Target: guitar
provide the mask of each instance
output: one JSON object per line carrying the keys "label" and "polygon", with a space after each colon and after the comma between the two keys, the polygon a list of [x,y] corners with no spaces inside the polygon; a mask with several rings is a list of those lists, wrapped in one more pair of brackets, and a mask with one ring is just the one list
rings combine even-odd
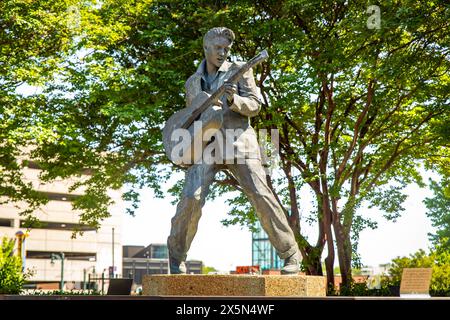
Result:
{"label": "guitar", "polygon": [[[225,92],[225,84],[223,84],[211,95],[203,91],[197,95],[189,106],[175,113],[167,120],[163,129],[163,142],[166,154],[171,161],[177,165],[186,166],[192,165],[201,159],[202,155],[202,151],[209,139],[222,125],[221,108],[214,108]],[[226,82],[230,82],[236,84],[247,71],[262,62],[268,58],[268,52],[264,50],[240,67]],[[207,131],[208,137],[203,136]],[[207,113],[203,114],[211,106]]]}

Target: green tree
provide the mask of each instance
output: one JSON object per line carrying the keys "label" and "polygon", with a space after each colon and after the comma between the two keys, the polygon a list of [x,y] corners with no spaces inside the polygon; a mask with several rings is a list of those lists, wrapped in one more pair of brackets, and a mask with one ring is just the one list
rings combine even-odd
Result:
{"label": "green tree", "polygon": [[47,201],[44,196],[33,190],[31,183],[26,183],[22,174],[22,159],[29,158],[30,142],[38,143],[40,135],[45,135],[49,132],[43,128],[36,116],[36,111],[45,104],[45,97],[39,94],[27,95],[25,90],[38,91],[38,87],[47,81],[52,80],[56,71],[61,67],[60,63],[64,60],[70,47],[75,28],[70,22],[77,16],[70,8],[78,1],[73,0],[39,1],[17,0],[5,0],[0,2],[0,162],[0,205],[9,202],[27,201],[29,206],[21,212],[31,217],[32,211]]}
{"label": "green tree", "polygon": [[430,188],[435,193],[433,197],[425,199],[425,204],[428,210],[427,215],[431,220],[433,225],[436,229],[436,234],[429,234],[431,240],[435,245],[443,242],[447,249],[450,250],[450,187],[449,189],[450,180],[447,176],[439,183],[432,180],[430,182]]}
{"label": "green tree", "polygon": [[202,266],[202,274],[209,274],[211,272],[217,272],[217,269],[213,268],[215,267],[206,266]]}
{"label": "green tree", "polygon": [[[108,215],[107,208],[111,201],[106,190],[128,184],[132,188],[123,196],[131,202],[130,214],[138,205],[137,187],[150,186],[161,197],[161,183],[178,168],[169,166],[161,145],[161,128],[168,117],[184,106],[183,83],[194,71],[202,55],[202,35],[211,27],[221,25],[231,27],[237,34],[233,58],[247,60],[263,49],[268,49],[271,58],[255,70],[263,101],[261,114],[251,123],[258,129],[279,129],[280,145],[280,173],[267,180],[284,208],[296,237],[307,274],[322,274],[322,253],[327,249],[325,261],[328,284],[333,285],[333,265],[337,255],[344,285],[351,283],[351,266],[358,263],[357,246],[359,232],[364,228],[377,226],[359,207],[366,205],[382,208],[387,219],[395,220],[403,210],[401,205],[405,198],[402,190],[409,182],[424,185],[417,168],[422,161],[442,152],[442,145],[434,124],[449,117],[449,33],[450,9],[440,2],[386,1],[380,4],[381,20],[380,28],[368,28],[367,1],[214,1],[183,1],[107,0],[78,2],[82,32],[73,41],[72,55],[65,59],[56,83],[50,79],[42,85],[46,101],[33,114],[44,129],[31,156],[40,161],[45,172],[43,180],[76,175],[84,168],[92,169],[89,178],[72,187],[86,186],[87,193],[74,202],[74,208],[84,209],[80,221],[96,226]],[[250,225],[256,220],[255,213],[244,195],[240,193],[230,201],[230,218],[223,222]],[[318,239],[307,239],[302,230],[300,191],[303,187],[313,193],[315,209],[306,216],[306,222],[315,223],[318,230]],[[218,178],[210,197],[240,189],[233,177],[226,172]],[[175,194],[180,191],[181,181],[170,190]]]}
{"label": "green tree", "polygon": [[428,167],[441,175],[441,179],[437,181],[430,179],[430,188],[433,192],[433,196],[425,199],[425,204],[428,210],[427,215],[431,220],[433,225],[436,229],[436,234],[429,234],[432,243],[436,245],[441,244],[450,250],[450,163],[450,119],[447,117],[443,117],[435,122],[435,131],[437,132],[441,147],[437,152],[429,157]]}
{"label": "green tree", "polygon": [[[382,24],[380,29],[368,29],[366,25],[365,2],[287,2],[273,6],[260,4],[230,11],[230,15],[242,12],[240,30],[244,35],[253,39],[238,49],[242,57],[249,58],[245,50],[250,48],[268,48],[273,54],[270,64],[263,68],[259,82],[265,104],[257,125],[261,128],[279,128],[281,165],[284,175],[280,185],[274,180],[274,189],[280,197],[280,203],[288,205],[288,215],[308,270],[313,274],[321,274],[320,258],[326,245],[328,253],[325,259],[328,283],[332,284],[336,245],[340,268],[344,286],[351,282],[351,266],[356,260],[358,234],[364,227],[375,227],[374,223],[358,209],[364,204],[382,209],[387,219],[395,220],[403,209],[401,205],[406,197],[401,191],[407,184],[415,182],[424,185],[417,169],[422,160],[441,149],[433,124],[442,117],[449,117],[449,61],[445,58],[449,49],[448,18],[450,11],[447,6],[428,3],[417,4],[410,1],[389,2],[381,5]],[[316,211],[311,218],[318,223],[319,235],[314,245],[301,234],[299,191],[305,184],[316,196]],[[238,217],[254,215],[245,198],[233,199],[233,204],[241,204],[230,213]]]}

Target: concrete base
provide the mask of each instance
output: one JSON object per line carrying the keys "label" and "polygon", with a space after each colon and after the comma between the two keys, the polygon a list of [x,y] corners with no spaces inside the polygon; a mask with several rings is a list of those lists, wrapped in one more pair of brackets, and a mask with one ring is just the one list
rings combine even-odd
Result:
{"label": "concrete base", "polygon": [[160,296],[268,296],[286,296],[309,297],[322,297],[326,296],[326,277],[297,275],[293,276],[267,275],[146,275],[143,279],[143,295]]}

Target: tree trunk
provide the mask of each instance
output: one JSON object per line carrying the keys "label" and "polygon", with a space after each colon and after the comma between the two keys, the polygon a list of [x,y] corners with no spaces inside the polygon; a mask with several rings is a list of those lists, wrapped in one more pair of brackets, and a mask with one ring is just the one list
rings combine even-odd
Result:
{"label": "tree trunk", "polygon": [[341,289],[349,289],[353,281],[352,274],[351,264],[352,258],[352,252],[350,236],[345,232],[343,227],[337,222],[333,225],[336,237],[337,251],[338,253],[339,265],[342,278]]}
{"label": "tree trunk", "polygon": [[323,209],[324,217],[324,228],[327,244],[327,248],[328,254],[325,260],[325,264],[327,277],[327,284],[328,290],[334,290],[334,258],[335,260],[334,244],[332,230],[331,226],[332,220],[330,207],[327,205],[327,201],[325,199],[324,204],[325,204]]}
{"label": "tree trunk", "polygon": [[301,235],[298,231],[294,230],[294,234],[298,245],[299,246],[299,250],[302,256],[303,260],[302,262],[306,269],[305,272],[308,275],[313,275],[322,276],[323,274],[321,259],[323,248],[311,246]]}

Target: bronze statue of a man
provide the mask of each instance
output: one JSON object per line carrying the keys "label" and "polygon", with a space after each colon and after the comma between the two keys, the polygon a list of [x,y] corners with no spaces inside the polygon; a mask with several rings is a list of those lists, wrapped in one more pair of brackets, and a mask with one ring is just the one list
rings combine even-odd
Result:
{"label": "bronze statue of a man", "polygon": [[[253,205],[263,228],[268,235],[271,243],[275,248],[280,258],[285,260],[284,266],[281,270],[282,274],[298,274],[299,268],[300,256],[293,232],[282,209],[276,200],[266,181],[266,173],[261,162],[261,155],[255,131],[250,125],[249,118],[257,115],[261,105],[252,70],[248,70],[240,79],[236,85],[227,81],[235,69],[244,63],[233,63],[226,61],[235,37],[232,30],[222,27],[210,29],[205,35],[203,41],[205,57],[196,71],[186,82],[186,102],[188,107],[197,95],[203,91],[211,94],[225,83],[226,91],[218,106],[214,106],[215,113],[219,109],[222,125],[220,129],[221,137],[227,137],[226,131],[234,130],[237,134],[236,141],[232,141],[233,149],[218,147],[214,159],[221,161],[195,163],[188,168],[185,177],[185,183],[181,198],[177,206],[176,214],[172,219],[171,232],[167,242],[168,244],[171,274],[181,274],[186,273],[185,260],[192,241],[196,233],[198,224],[208,191],[216,173],[221,170],[227,170],[234,176]],[[211,143],[220,143],[219,138]]]}

